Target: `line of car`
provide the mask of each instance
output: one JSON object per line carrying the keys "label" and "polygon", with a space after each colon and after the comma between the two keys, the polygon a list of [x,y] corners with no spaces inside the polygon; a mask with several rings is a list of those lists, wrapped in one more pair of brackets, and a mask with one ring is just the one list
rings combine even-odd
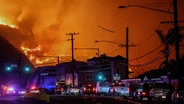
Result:
{"label": "line of car", "polygon": [[0,94],[0,96],[4,96],[13,95],[24,95],[25,91],[25,89],[18,88],[14,88],[9,86],[3,85],[1,85]]}
{"label": "line of car", "polygon": [[[140,83],[140,84],[136,90],[134,90],[131,94],[131,91],[129,87],[121,83],[113,84],[109,82],[103,82],[105,83],[100,83],[102,84],[98,87],[95,86],[90,84],[82,87],[80,90],[80,94],[83,95],[95,95],[102,96],[100,95],[111,96],[118,96],[130,99],[130,98],[141,101],[150,100],[165,102],[172,102],[174,99],[174,102],[181,102],[181,98],[183,101],[184,96],[182,96],[184,93],[184,91],[179,91],[179,89],[174,91],[174,89],[171,84],[165,83],[153,83],[155,84],[147,83]],[[173,93],[174,92],[176,93]]]}
{"label": "line of car", "polygon": [[[84,85],[79,88],[75,87],[69,87],[62,91],[63,95],[92,95],[103,96],[101,95],[110,96],[118,96],[130,99],[131,98],[136,100],[143,101],[147,100],[149,101],[153,100],[165,102],[172,102],[173,104],[184,103],[184,77],[183,79],[179,81],[177,88],[174,88],[171,84],[165,83],[139,83],[139,84],[135,91],[134,89],[133,92],[130,87],[131,86],[126,86],[121,82],[116,83],[106,82],[101,82],[99,86],[98,86],[91,84]],[[47,90],[42,88],[35,88],[33,87],[25,91],[27,92],[26,93],[47,93]],[[23,90],[23,92],[19,91],[20,95],[24,93],[25,93]],[[6,91],[11,91],[12,90],[8,90]],[[6,92],[8,93],[10,92]],[[13,93],[13,90],[12,91]]]}

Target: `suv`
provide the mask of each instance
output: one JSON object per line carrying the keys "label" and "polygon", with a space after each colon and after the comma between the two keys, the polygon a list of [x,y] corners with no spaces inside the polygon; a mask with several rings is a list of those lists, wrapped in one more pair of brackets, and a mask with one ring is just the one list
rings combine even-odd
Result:
{"label": "suv", "polygon": [[183,104],[184,102],[184,78],[182,78],[179,82],[177,87],[173,93],[172,96],[172,103],[175,104]]}
{"label": "suv", "polygon": [[171,99],[167,97],[169,97],[169,93],[171,96],[170,92],[171,93],[173,89],[172,88],[171,84],[163,83],[156,83],[154,86],[153,90],[151,92],[153,95],[153,99],[155,100],[159,100],[164,101],[167,99],[165,98]]}
{"label": "suv", "polygon": [[127,87],[121,82],[119,82],[115,84],[114,83],[111,89],[110,88],[110,93],[112,88],[113,89],[112,92],[113,90],[112,95],[115,96],[120,96],[126,98],[128,98],[129,94],[129,87]]}
{"label": "suv", "polygon": [[86,93],[88,95],[92,95],[90,94],[95,95],[96,95],[96,87],[91,84],[89,84],[83,87],[83,92],[82,90],[84,96]]}
{"label": "suv", "polygon": [[103,82],[105,83],[101,83],[99,88],[97,90],[97,94],[99,95],[103,94],[108,95],[110,95],[110,88],[111,90],[112,83],[108,82]]}
{"label": "suv", "polygon": [[150,93],[150,92],[153,88],[153,84],[147,83],[141,83],[138,88],[136,94],[136,98],[139,100],[151,100],[152,96]]}

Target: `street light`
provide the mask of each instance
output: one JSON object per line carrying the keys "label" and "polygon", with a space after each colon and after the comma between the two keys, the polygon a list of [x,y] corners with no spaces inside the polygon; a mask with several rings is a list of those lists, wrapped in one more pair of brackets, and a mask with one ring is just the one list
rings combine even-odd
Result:
{"label": "street light", "polygon": [[9,72],[10,70],[11,72],[12,68],[10,64],[6,64],[5,66],[5,70]]}
{"label": "street light", "polygon": [[179,39],[178,28],[178,15],[177,4],[177,0],[173,0],[173,8],[174,6],[173,10],[174,8],[173,12],[166,11],[153,8],[143,6],[139,5],[133,5],[123,6],[119,6],[119,8],[134,7],[132,6],[137,7],[148,9],[155,11],[162,12],[170,14],[173,14],[174,18],[174,27],[175,33],[174,31],[175,39],[175,49],[176,53],[175,51],[176,61],[176,75],[179,79],[180,76],[178,76],[179,72],[178,74],[179,63],[180,51]]}
{"label": "street light", "polygon": [[156,11],[163,12],[171,14],[175,14],[173,12],[161,10],[153,8],[147,7],[140,5],[129,5],[125,6],[120,6],[117,8],[121,8],[134,7],[132,6],[137,7],[153,10]]}
{"label": "street light", "polygon": [[121,45],[122,43],[110,41],[104,40],[96,40],[93,42],[103,42],[110,43],[117,44]]}
{"label": "street light", "polygon": [[[93,42],[103,42],[115,44],[118,44],[119,47],[126,47],[126,44],[120,43],[121,42],[116,42],[104,40],[96,40]],[[135,47],[137,45],[132,44],[127,46],[131,47]]]}
{"label": "street light", "polygon": [[29,65],[25,65],[24,68],[24,72],[29,73],[30,71],[30,66]]}

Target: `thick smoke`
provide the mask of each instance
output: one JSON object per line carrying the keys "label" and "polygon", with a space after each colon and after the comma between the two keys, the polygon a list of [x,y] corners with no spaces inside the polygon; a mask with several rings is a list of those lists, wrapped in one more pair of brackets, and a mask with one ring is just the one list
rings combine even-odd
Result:
{"label": "thick smoke", "polygon": [[[173,15],[166,15],[166,14],[148,10],[147,9],[132,7],[134,8],[121,9],[117,8],[121,5],[132,5],[136,4],[148,6],[159,9],[167,10],[172,1],[164,0],[163,1],[157,0],[90,0],[0,0],[0,22],[4,21],[9,24],[13,24],[17,26],[19,30],[13,29],[9,32],[4,30],[0,34],[7,38],[13,45],[20,49],[22,45],[31,49],[38,47],[40,47],[39,55],[43,55],[66,56],[71,56],[71,42],[66,40],[71,38],[65,33],[76,32],[80,34],[75,36],[74,47],[79,48],[100,48],[100,54],[106,53],[107,55],[114,56],[119,55],[126,56],[125,48],[120,48],[117,44],[99,43],[94,43],[95,40],[103,40],[119,42],[125,43],[125,28],[129,26],[129,41],[138,46],[134,48],[130,48],[130,59],[137,57],[142,56],[147,53],[151,50],[156,48],[160,43],[159,39],[156,34],[152,34],[157,28],[162,29],[173,27],[173,25],[166,25],[158,26],[159,23],[164,20],[168,21],[173,19]],[[88,58],[96,56],[97,51],[91,50],[75,50],[75,58],[79,60],[85,60]],[[157,56],[161,55],[160,50],[155,51],[155,52],[149,56],[140,59],[135,62],[130,62],[130,64],[141,64],[149,61]],[[134,68],[138,70],[139,74],[149,69],[154,69],[158,68],[159,61],[155,64],[151,64],[150,66]],[[183,2],[181,2],[179,6],[179,20],[183,19]],[[107,30],[113,31],[114,32],[105,31]],[[36,55],[39,53],[34,51]],[[152,4],[154,5],[147,5]]]}

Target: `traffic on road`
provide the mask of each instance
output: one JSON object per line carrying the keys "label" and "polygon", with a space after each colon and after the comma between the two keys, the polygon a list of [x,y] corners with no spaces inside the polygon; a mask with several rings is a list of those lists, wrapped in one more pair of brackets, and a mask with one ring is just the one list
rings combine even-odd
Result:
{"label": "traffic on road", "polygon": [[[71,102],[69,98],[74,100],[72,100],[73,104],[77,99],[79,101],[76,101],[81,103],[79,104],[89,104],[87,102],[94,99],[93,103],[91,102],[90,104],[96,104],[96,100],[102,102],[98,104],[107,104],[103,102],[102,99],[106,100],[111,98],[113,103],[116,99],[116,103],[119,104],[123,102],[127,102],[124,104],[128,104],[131,102],[132,104],[136,103],[140,103],[147,104],[145,103],[155,104],[160,103],[160,104],[164,103],[169,104],[167,103],[174,104],[180,104],[184,102],[183,95],[184,87],[183,82],[184,80],[179,81],[178,85],[175,89],[171,84],[160,81],[152,83],[150,82],[139,82],[139,80],[133,79],[128,79],[127,81],[123,80],[122,81],[106,82],[101,82],[97,85],[96,86],[92,84],[83,85],[80,87],[65,86],[65,89],[63,89],[59,91],[57,89],[55,90],[51,93],[45,88],[39,88],[35,86],[30,87],[29,89],[17,91],[12,88],[8,88],[7,86],[2,86],[1,94],[0,98],[1,98],[0,102],[9,102],[9,104],[12,100],[14,102],[11,104],[19,104],[16,102],[33,102],[28,98],[31,98],[37,102],[39,101],[42,102],[49,104],[62,104],[64,103],[57,103],[61,100],[65,102],[64,104],[70,104]],[[14,96],[16,96],[20,98],[18,99],[10,99]],[[35,103],[29,103],[32,104],[37,104]],[[112,104],[110,103],[106,103],[108,104]],[[89,99],[86,101],[84,100]],[[2,99],[5,98],[7,99]],[[9,99],[11,100],[6,100]]]}

